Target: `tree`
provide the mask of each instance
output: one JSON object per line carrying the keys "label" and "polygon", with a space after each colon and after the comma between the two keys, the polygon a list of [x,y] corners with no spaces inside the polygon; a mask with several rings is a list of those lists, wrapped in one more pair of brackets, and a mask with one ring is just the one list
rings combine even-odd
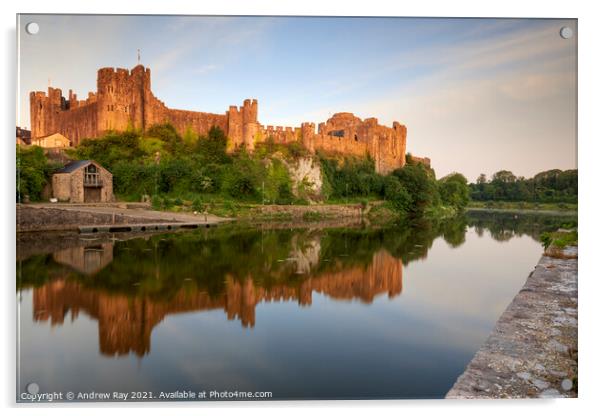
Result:
{"label": "tree", "polygon": [[398,178],[393,175],[387,175],[384,180],[384,189],[385,199],[392,202],[393,206],[399,211],[405,213],[411,211],[412,198],[406,189],[405,190]]}
{"label": "tree", "polygon": [[409,212],[415,215],[421,215],[427,207],[433,204],[438,196],[436,182],[431,170],[428,169],[421,164],[416,165],[407,165],[400,169],[393,171],[392,175],[396,176],[405,190],[410,194],[412,203],[409,208]]}
{"label": "tree", "polygon": [[563,202],[576,203],[578,192],[578,170],[570,170],[562,171],[558,168],[538,173],[533,178],[517,177],[509,171],[503,170],[495,173],[489,183],[482,173],[474,184],[470,184],[471,196],[474,200],[480,200],[487,201],[491,200],[514,201],[555,202]]}
{"label": "tree", "polygon": [[224,132],[218,127],[213,126],[209,131],[206,137],[204,136],[200,137],[197,143],[197,151],[204,163],[226,163],[229,159],[227,152],[227,138]]}
{"label": "tree", "polygon": [[492,178],[492,182],[502,183],[505,184],[514,183],[516,180],[516,176],[510,171],[506,170],[502,170],[495,173],[494,174]]}
{"label": "tree", "polygon": [[467,179],[460,173],[452,173],[439,180],[438,186],[441,199],[443,204],[451,206],[460,209],[464,208],[468,203],[470,198],[470,191],[467,183]]}
{"label": "tree", "polygon": [[145,136],[160,139],[165,142],[165,149],[173,155],[185,154],[185,148],[183,139],[177,132],[174,126],[169,123],[164,123],[162,124],[156,124],[152,126],[145,132]]}
{"label": "tree", "polygon": [[17,161],[16,184],[16,194],[17,202],[22,202],[24,196],[28,195],[29,199],[33,201],[40,200],[42,192],[53,169],[54,168],[47,163],[47,159],[42,148],[35,145],[29,149],[17,145]]}

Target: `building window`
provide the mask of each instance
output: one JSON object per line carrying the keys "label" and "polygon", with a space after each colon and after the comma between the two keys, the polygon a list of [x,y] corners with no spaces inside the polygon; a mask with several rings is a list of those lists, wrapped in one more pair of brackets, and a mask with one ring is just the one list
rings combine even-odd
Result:
{"label": "building window", "polygon": [[100,186],[102,185],[100,177],[100,174],[97,169],[95,165],[91,164],[86,166],[84,172],[84,186]]}

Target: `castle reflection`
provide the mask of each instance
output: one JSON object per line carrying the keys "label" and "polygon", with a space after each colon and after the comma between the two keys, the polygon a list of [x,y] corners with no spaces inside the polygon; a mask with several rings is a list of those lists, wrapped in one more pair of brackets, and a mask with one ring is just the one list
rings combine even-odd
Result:
{"label": "castle reflection", "polygon": [[101,353],[108,356],[134,354],[144,356],[151,351],[151,332],[167,316],[180,313],[222,310],[228,320],[238,320],[246,329],[262,323],[255,320],[258,305],[271,302],[295,302],[301,307],[308,307],[316,294],[338,301],[354,301],[371,304],[377,296],[397,297],[403,291],[403,266],[412,261],[425,258],[435,239],[441,237],[451,248],[463,245],[469,224],[479,236],[486,229],[496,239],[525,234],[537,239],[541,230],[554,229],[567,218],[541,220],[526,216],[522,218],[478,215],[437,223],[424,223],[390,229],[289,229],[271,230],[230,228],[158,235],[133,236],[126,241],[117,241],[110,235],[90,240],[61,238],[55,241],[49,236],[36,238],[22,237],[18,242],[18,289],[33,291],[33,319],[37,322],[49,322],[52,326],[63,325],[66,319],[76,320],[81,312],[98,322],[99,346]]}
{"label": "castle reflection", "polygon": [[[258,274],[265,274],[263,279],[254,278],[252,266],[245,277],[238,277],[236,270],[224,273],[222,286],[218,293],[210,293],[201,283],[184,279],[179,288],[166,297],[145,292],[144,287],[132,292],[99,287],[89,283],[103,276],[99,272],[111,265],[116,250],[115,262],[127,261],[122,254],[133,251],[131,247],[116,248],[113,243],[106,243],[67,248],[53,253],[52,258],[58,268],[56,274],[41,286],[33,289],[33,316],[35,321],[49,321],[51,325],[62,325],[69,314],[71,320],[76,320],[81,312],[98,321],[99,347],[102,354],[111,356],[133,353],[142,356],[149,353],[151,348],[151,331],[169,314],[222,309],[229,320],[239,320],[243,327],[254,327],[256,323],[256,309],[258,304],[270,302],[296,302],[302,306],[311,306],[313,293],[318,293],[336,300],[370,302],[383,293],[393,298],[402,292],[402,261],[383,249],[373,252],[369,260],[360,264],[348,260],[344,253],[332,259],[321,257],[321,235],[303,236],[294,233],[289,240],[290,246],[287,256],[276,260],[273,268],[262,267]],[[161,260],[157,261],[156,248],[143,248],[141,252],[152,252],[153,256],[141,259],[141,263],[155,261],[151,276],[152,280],[170,277],[162,274]],[[143,283],[133,283],[133,288],[140,287]],[[150,241],[148,247],[154,246]]]}

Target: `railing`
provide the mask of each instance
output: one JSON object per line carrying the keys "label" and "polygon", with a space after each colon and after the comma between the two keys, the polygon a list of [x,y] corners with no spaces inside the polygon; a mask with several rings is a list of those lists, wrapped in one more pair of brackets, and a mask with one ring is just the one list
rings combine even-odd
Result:
{"label": "railing", "polygon": [[84,186],[91,187],[102,187],[102,181],[100,177],[100,174],[96,173],[85,173],[84,176]]}

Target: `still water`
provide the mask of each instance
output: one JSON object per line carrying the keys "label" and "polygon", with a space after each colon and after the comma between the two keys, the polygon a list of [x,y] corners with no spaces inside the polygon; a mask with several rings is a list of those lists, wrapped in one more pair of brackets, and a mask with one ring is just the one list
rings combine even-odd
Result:
{"label": "still water", "polygon": [[539,259],[543,249],[537,240],[541,230],[557,228],[566,218],[475,214],[449,221],[378,229],[362,228],[290,229],[223,227],[209,230],[138,237],[121,234],[101,236],[39,236],[19,242],[17,268],[19,320],[18,395],[34,381],[42,392],[148,392],[158,399],[160,392],[187,391],[271,392],[272,399],[381,398],[442,398],[471,359]]}

